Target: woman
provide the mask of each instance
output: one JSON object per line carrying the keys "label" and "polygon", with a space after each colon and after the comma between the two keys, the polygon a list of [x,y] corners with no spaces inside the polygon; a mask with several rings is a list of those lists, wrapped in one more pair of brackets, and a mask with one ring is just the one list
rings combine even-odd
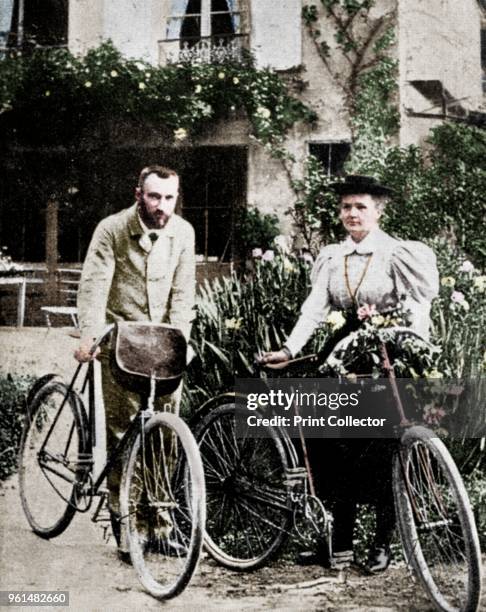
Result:
{"label": "woman", "polygon": [[[340,218],[348,235],[342,243],[325,246],[321,251],[312,270],[312,290],[302,307],[300,317],[281,350],[263,354],[261,361],[270,364],[283,363],[296,356],[331,310],[366,311],[373,305],[378,313],[401,306],[409,312],[411,328],[427,340],[429,334],[431,301],[438,293],[438,275],[434,252],[421,242],[397,240],[381,230],[379,224],[387,199],[392,193],[391,189],[366,176],[350,175],[342,182],[330,186],[340,197]],[[333,546],[335,566],[350,564],[353,559],[352,542],[357,500],[356,484],[365,470],[374,477],[376,493],[373,501],[377,507],[377,521],[375,541],[368,558],[367,570],[372,573],[385,570],[390,562],[390,543],[394,526],[393,501],[391,487],[391,445],[385,441],[374,441],[363,454],[363,441],[354,440],[343,445],[330,444],[330,440],[311,441],[309,451],[318,490],[322,491],[326,468],[329,463],[329,451],[339,453],[340,469],[333,493],[334,527]],[[323,444],[327,446],[327,458]]]}

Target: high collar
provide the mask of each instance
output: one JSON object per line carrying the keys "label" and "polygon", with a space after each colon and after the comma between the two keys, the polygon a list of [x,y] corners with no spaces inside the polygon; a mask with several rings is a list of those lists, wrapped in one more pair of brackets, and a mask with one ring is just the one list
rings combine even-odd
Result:
{"label": "high collar", "polygon": [[129,210],[128,228],[131,236],[138,237],[145,233],[153,231],[168,236],[175,236],[177,223],[176,220],[177,215],[173,214],[168,220],[165,226],[158,230],[152,230],[146,227],[139,216],[137,203],[135,203]]}
{"label": "high collar", "polygon": [[359,242],[355,242],[349,234],[342,244],[343,244],[344,254],[347,255],[354,253],[362,255],[372,254],[381,246],[386,235],[381,229],[377,228],[369,232],[368,235]]}

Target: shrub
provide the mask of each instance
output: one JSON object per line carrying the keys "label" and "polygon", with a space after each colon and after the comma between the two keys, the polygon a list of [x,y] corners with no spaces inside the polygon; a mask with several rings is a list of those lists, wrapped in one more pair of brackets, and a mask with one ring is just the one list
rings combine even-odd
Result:
{"label": "shrub", "polygon": [[9,375],[0,379],[0,481],[4,480],[9,476],[15,472],[17,465],[17,457],[22,430],[23,420],[25,412],[25,395],[31,383],[30,377],[13,377]]}

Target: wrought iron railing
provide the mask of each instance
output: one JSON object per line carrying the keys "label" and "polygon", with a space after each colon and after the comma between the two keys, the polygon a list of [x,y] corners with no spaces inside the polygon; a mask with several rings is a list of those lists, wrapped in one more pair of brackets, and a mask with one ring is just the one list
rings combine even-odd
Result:
{"label": "wrought iron railing", "polygon": [[222,35],[197,37],[189,37],[182,39],[165,39],[159,41],[159,64],[182,63],[223,63],[228,61],[235,62],[241,62],[244,58],[244,50],[248,48],[248,34],[226,34]]}

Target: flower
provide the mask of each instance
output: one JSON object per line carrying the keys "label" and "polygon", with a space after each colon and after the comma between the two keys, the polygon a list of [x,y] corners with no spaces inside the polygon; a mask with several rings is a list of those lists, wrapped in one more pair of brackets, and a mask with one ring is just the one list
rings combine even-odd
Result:
{"label": "flower", "polygon": [[186,139],[188,134],[187,135],[187,130],[184,128],[179,128],[175,130],[174,131],[174,136],[175,140],[180,141],[182,141]]}
{"label": "flower", "polygon": [[87,88],[91,88],[92,84],[92,82],[90,81],[86,81],[84,84],[85,87]]}
{"label": "flower", "polygon": [[291,261],[288,257],[284,257],[283,259],[283,263],[284,271],[288,273],[291,273],[295,271],[295,268]]}
{"label": "flower", "polygon": [[263,118],[264,118],[268,119],[271,115],[271,111],[267,108],[261,106],[257,108],[256,114]]}
{"label": "flower", "polygon": [[432,404],[427,404],[424,408],[424,412],[423,414],[425,422],[430,425],[438,425],[442,419],[445,415],[445,412],[443,408]]}
{"label": "flower", "polygon": [[241,327],[242,323],[242,319],[240,318],[232,318],[230,319],[225,319],[225,320],[224,324],[226,329],[231,330],[238,331]]}
{"label": "flower", "polygon": [[224,79],[225,77],[225,73],[223,72],[219,72],[218,74],[218,78],[220,79]]}
{"label": "flower", "polygon": [[346,320],[342,313],[335,310],[330,312],[326,319],[326,323],[331,326],[332,331],[335,331],[341,328],[345,324]]}
{"label": "flower", "polygon": [[113,70],[110,72],[110,76],[114,78],[118,76],[118,72],[115,70]]}
{"label": "flower", "polygon": [[371,317],[371,322],[374,326],[379,327],[383,325],[385,321],[385,317],[379,314]]}
{"label": "flower", "polygon": [[262,256],[262,261],[264,261],[268,262],[273,261],[273,260],[275,256],[274,251],[270,249],[269,249],[265,251]]}
{"label": "flower", "polygon": [[197,84],[195,88],[195,93],[199,94],[202,90],[202,86],[199,84]]}
{"label": "flower", "polygon": [[441,280],[441,285],[445,287],[454,287],[455,285],[455,279],[452,277],[443,277]]}
{"label": "flower", "polygon": [[357,311],[357,315],[359,320],[366,320],[367,318],[371,318],[373,315],[378,314],[375,305],[370,305],[365,303],[363,306],[359,307]]}
{"label": "flower", "polygon": [[135,65],[138,70],[143,71],[145,68],[144,64],[140,62],[135,62]]}
{"label": "flower", "polygon": [[275,237],[273,242],[276,247],[284,253],[290,253],[290,248],[291,240],[289,236],[287,236],[280,234]]}
{"label": "flower", "polygon": [[462,272],[468,273],[474,271],[475,269],[474,265],[469,261],[467,260],[465,260],[460,267],[459,270]]}
{"label": "flower", "polygon": [[49,97],[51,94],[52,93],[48,90],[46,90],[44,95],[46,96],[44,97]]}
{"label": "flower", "polygon": [[486,288],[486,275],[480,275],[482,276],[477,276],[474,280],[474,287],[480,292],[484,292]]}
{"label": "flower", "polygon": [[263,252],[261,248],[253,248],[252,251],[252,257],[255,258],[261,258],[263,254]]}
{"label": "flower", "polygon": [[312,264],[314,263],[314,259],[312,255],[309,251],[305,251],[301,253],[300,257],[304,262]]}
{"label": "flower", "polygon": [[233,79],[232,80],[235,85],[236,85],[240,82],[238,77],[233,77]]}
{"label": "flower", "polygon": [[457,303],[461,303],[465,301],[465,297],[463,293],[459,291],[453,291],[451,295],[451,299],[452,301]]}
{"label": "flower", "polygon": [[139,82],[138,86],[140,90],[142,90],[146,89],[146,84],[143,82]]}
{"label": "flower", "polygon": [[432,379],[439,379],[443,378],[443,373],[439,372],[438,370],[434,368],[435,369],[425,371],[424,374],[425,378]]}

